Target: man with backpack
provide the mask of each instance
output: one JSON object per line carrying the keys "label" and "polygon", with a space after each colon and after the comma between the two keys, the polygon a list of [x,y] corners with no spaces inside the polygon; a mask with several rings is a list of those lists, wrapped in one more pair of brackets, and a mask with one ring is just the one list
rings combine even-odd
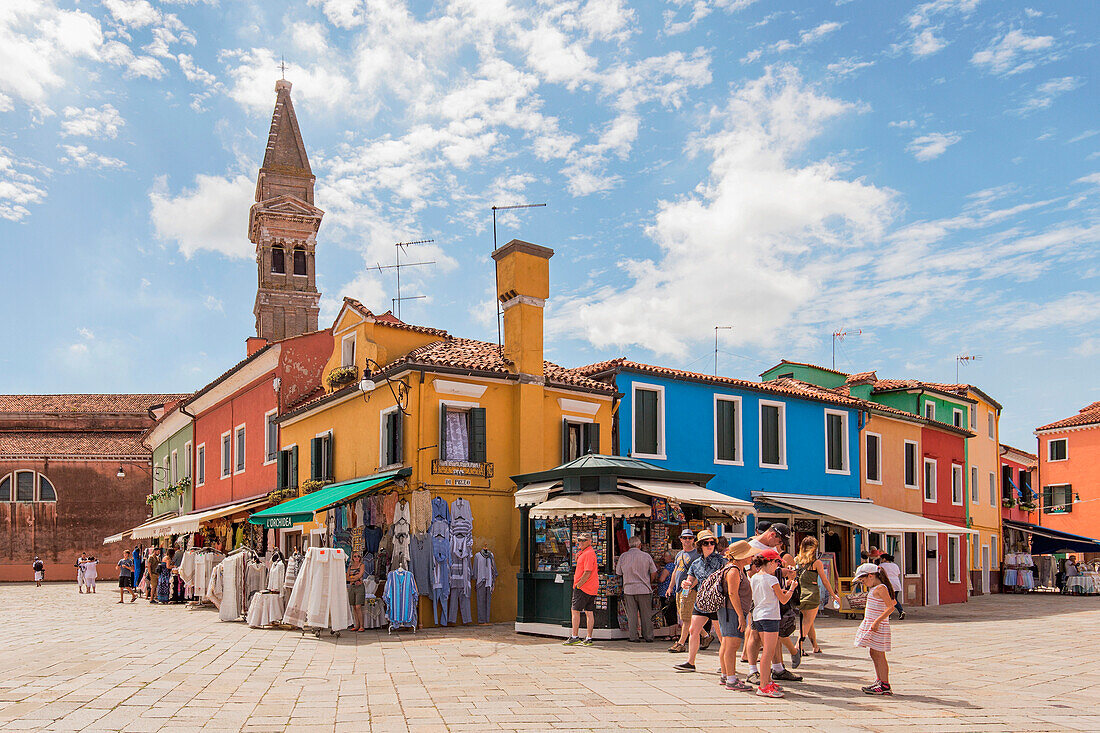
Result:
{"label": "man with backpack", "polygon": [[[695,659],[700,647],[700,638],[704,627],[708,621],[718,622],[717,607],[710,611],[699,608],[700,597],[712,596],[718,579],[708,580],[725,566],[725,561],[721,554],[716,551],[717,543],[715,535],[710,530],[702,530],[697,537],[697,544],[701,554],[691,565],[685,578],[681,583],[682,590],[689,591],[698,588],[691,618],[688,641],[688,661],[675,666],[676,671],[695,672]],[[716,622],[712,626],[712,633],[721,640],[721,635]]]}
{"label": "man with backpack", "polygon": [[44,579],[44,564],[37,555],[36,555],[32,564],[32,569],[34,573],[34,578],[36,583],[36,587],[40,587],[42,582]]}

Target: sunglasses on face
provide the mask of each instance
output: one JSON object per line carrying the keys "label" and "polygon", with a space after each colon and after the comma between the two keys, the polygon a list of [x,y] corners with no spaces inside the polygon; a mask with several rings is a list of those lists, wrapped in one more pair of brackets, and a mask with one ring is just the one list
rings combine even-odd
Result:
{"label": "sunglasses on face", "polygon": [[714,545],[718,544],[714,541],[710,540],[706,540],[699,543],[699,544],[703,546],[710,545]]}

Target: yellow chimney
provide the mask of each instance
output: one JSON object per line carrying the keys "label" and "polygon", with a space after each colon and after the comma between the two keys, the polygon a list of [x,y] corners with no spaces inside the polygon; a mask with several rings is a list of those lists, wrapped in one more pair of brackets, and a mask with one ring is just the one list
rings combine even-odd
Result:
{"label": "yellow chimney", "polygon": [[514,239],[495,251],[492,256],[496,263],[497,297],[503,309],[503,353],[519,374],[533,377],[535,382],[542,383],[544,376],[543,312],[544,304],[549,295],[549,260],[554,254],[552,249]]}

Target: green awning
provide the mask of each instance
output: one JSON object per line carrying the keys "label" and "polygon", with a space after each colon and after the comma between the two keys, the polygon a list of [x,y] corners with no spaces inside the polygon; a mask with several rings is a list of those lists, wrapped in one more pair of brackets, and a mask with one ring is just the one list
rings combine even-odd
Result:
{"label": "green awning", "polygon": [[297,523],[312,521],[315,514],[346,502],[359,495],[376,490],[398,478],[411,475],[410,467],[381,473],[370,476],[330,485],[311,493],[255,513],[249,517],[249,522],[269,528],[288,528]]}

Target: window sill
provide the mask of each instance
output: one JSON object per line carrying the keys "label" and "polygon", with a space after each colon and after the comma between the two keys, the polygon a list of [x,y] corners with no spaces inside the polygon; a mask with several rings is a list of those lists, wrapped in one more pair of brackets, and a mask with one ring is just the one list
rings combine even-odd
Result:
{"label": "window sill", "polygon": [[240,470],[235,470],[233,473],[234,476],[242,474],[245,472],[245,469],[238,469]]}
{"label": "window sill", "polygon": [[919,489],[919,486],[914,484],[915,485],[903,484],[904,488],[916,490]]}
{"label": "window sill", "polygon": [[826,468],[824,472],[828,475],[843,475],[848,476],[852,474],[849,469],[838,470],[834,469],[830,469]]}
{"label": "window sill", "polygon": [[936,497],[928,498],[926,495],[923,500],[925,502],[923,503],[934,504],[938,503]]}
{"label": "window sill", "polygon": [[787,470],[788,466],[785,464],[774,464],[760,463],[758,467],[763,468],[781,470]]}
{"label": "window sill", "polygon": [[1049,463],[1053,463],[1064,462],[1068,461],[1068,458],[1058,459],[1052,459],[1048,458],[1046,462]]}
{"label": "window sill", "polygon": [[630,457],[635,458],[640,458],[654,460],[667,460],[667,455],[662,453],[663,454],[648,454],[644,453],[632,452]]}
{"label": "window sill", "polygon": [[743,461],[732,460],[716,459],[713,461],[714,465],[735,466],[745,466]]}
{"label": "window sill", "polygon": [[867,484],[880,486],[883,485],[883,484],[882,480],[878,480],[864,479]]}
{"label": "window sill", "polygon": [[953,506],[957,506],[961,507],[965,505],[965,503],[961,501],[957,502],[952,500],[951,505]]}

